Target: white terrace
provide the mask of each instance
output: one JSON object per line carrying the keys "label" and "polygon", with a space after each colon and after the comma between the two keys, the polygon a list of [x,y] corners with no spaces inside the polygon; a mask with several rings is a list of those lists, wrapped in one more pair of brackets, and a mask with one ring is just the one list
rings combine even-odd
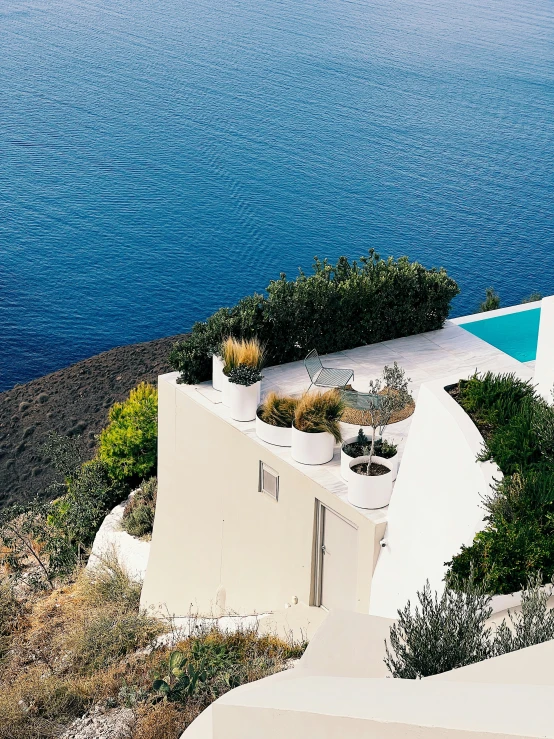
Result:
{"label": "white terrace", "polygon": [[[369,381],[380,376],[384,366],[397,362],[411,379],[410,388],[416,401],[420,386],[424,383],[445,378],[459,378],[467,376],[474,371],[514,372],[525,378],[532,378],[533,370],[451,322],[447,321],[444,329],[356,348],[323,356],[322,361],[325,366],[353,369],[355,374],[352,386],[360,392],[366,392]],[[229,410],[221,401],[221,393],[213,390],[210,381],[197,385],[176,385],[179,391],[185,393],[229,423],[327,489],[347,503],[347,486],[340,474],[340,447],[336,446],[333,460],[321,466],[304,465],[292,460],[290,447],[278,447],[266,444],[255,434],[255,422],[239,422],[232,419]],[[263,369],[262,397],[272,390],[294,395],[307,390],[310,381],[302,360]],[[388,427],[385,437],[399,446],[400,460],[412,421],[411,417]],[[387,508],[378,510],[356,509],[362,514],[375,521],[386,521]],[[358,427],[342,423],[344,438],[356,435]]]}

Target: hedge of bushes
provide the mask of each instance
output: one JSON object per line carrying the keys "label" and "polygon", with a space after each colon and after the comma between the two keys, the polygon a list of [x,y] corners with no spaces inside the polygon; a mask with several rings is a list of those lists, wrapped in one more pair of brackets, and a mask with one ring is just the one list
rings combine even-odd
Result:
{"label": "hedge of bushes", "polygon": [[444,269],[428,269],[406,257],[383,260],[371,249],[369,255],[351,263],[342,256],[335,265],[315,259],[313,275],[306,276],[302,271],[295,280],[287,280],[285,273],[268,285],[266,295],[257,294],[243,298],[233,308],[221,308],[204,322],[196,323],[187,339],[175,345],[170,355],[170,364],[180,372],[180,382],[191,384],[208,379],[211,375],[211,353],[217,352],[223,338],[230,336],[249,338],[256,336],[266,347],[268,365],[302,359],[313,347],[323,354],[441,328],[449,313],[451,301],[460,292],[456,282],[448,276]]}
{"label": "hedge of bushes", "polygon": [[479,460],[493,459],[504,474],[503,479],[496,483],[491,495],[484,500],[486,528],[477,534],[471,546],[464,546],[449,564],[447,579],[472,577],[491,594],[502,594],[517,591],[524,587],[529,577],[539,570],[545,582],[550,580],[554,572],[554,408],[537,395],[532,385],[519,379],[512,374],[498,375],[488,373],[460,383],[458,400],[483,433],[485,444]]}

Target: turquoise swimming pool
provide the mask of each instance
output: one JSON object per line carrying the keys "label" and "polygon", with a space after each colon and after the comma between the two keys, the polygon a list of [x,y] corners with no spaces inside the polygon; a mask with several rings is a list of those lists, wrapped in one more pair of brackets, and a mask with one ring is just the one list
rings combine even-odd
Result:
{"label": "turquoise swimming pool", "polygon": [[458,324],[464,329],[516,359],[522,362],[536,360],[540,315],[541,307],[482,319]]}

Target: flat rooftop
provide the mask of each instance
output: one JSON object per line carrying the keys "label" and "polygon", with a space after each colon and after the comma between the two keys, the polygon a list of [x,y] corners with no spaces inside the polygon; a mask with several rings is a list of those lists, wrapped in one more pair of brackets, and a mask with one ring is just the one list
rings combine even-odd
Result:
{"label": "flat rooftop", "polygon": [[[410,388],[416,401],[420,386],[426,382],[439,380],[452,381],[452,377],[464,377],[475,371],[514,372],[525,378],[533,378],[532,367],[516,360],[465,330],[451,321],[447,321],[443,329],[347,350],[322,357],[323,365],[354,369],[355,377],[352,385],[357,391],[366,392],[369,380],[380,376],[384,366],[397,362],[411,379]],[[250,437],[257,443],[299,470],[348,504],[347,486],[340,473],[340,446],[336,445],[333,459],[327,464],[316,466],[304,465],[293,461],[289,448],[270,445],[259,439],[255,432],[255,422],[239,422],[231,419],[229,408],[222,404],[220,392],[214,390],[210,382],[193,385],[177,384],[178,372],[161,376],[160,381],[168,381],[201,405]],[[262,396],[273,390],[295,395],[308,389],[310,382],[302,360],[263,369]],[[385,437],[398,445],[401,456],[411,424],[411,417],[386,428]],[[376,522],[387,521],[387,508],[372,510],[356,508],[359,513]],[[342,423],[343,438],[356,435],[359,427]]]}

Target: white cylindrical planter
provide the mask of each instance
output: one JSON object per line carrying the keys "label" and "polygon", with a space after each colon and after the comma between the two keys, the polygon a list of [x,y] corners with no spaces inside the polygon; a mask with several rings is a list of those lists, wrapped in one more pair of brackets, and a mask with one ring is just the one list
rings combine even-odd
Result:
{"label": "white cylindrical planter", "polygon": [[221,388],[222,394],[222,398],[221,400],[222,404],[228,407],[230,404],[230,399],[229,388],[230,384],[227,376],[222,372],[221,382],[222,384]]}
{"label": "white cylindrical planter", "polygon": [[391,472],[378,476],[370,476],[358,474],[352,470],[352,466],[369,461],[369,456],[362,456],[351,460],[349,464],[347,484],[348,482],[348,499],[354,506],[366,509],[377,509],[385,507],[389,504],[393,489],[392,468],[391,461],[383,458],[374,456],[372,462],[388,467]]}
{"label": "white cylindrical planter", "polygon": [[330,461],[333,457],[335,441],[333,435],[327,432],[314,433],[310,433],[299,431],[293,425],[292,430],[291,455],[294,460],[303,464],[312,465],[319,465]]}
{"label": "white cylindrical planter", "polygon": [[[347,455],[343,450],[342,446],[348,444],[355,442],[357,438],[357,436],[346,438],[341,446],[341,476],[346,480],[348,479],[349,465],[353,458],[353,457]],[[394,456],[387,459],[391,464],[392,480],[395,481],[397,476],[399,463],[399,456],[398,451]]]}
{"label": "white cylindrical planter", "polygon": [[228,382],[229,403],[231,416],[234,420],[245,422],[255,420],[256,414],[260,399],[261,385],[261,380],[252,385],[246,386]]}
{"label": "white cylindrical planter", "polygon": [[224,364],[222,359],[213,353],[212,358],[212,385],[214,389],[218,391],[222,391],[223,387],[223,380],[224,376],[223,371]]}
{"label": "white cylindrical planter", "polygon": [[262,440],[270,444],[286,447],[290,447],[292,442],[292,427],[280,427],[268,424],[261,420],[257,414],[256,416],[256,435]]}

